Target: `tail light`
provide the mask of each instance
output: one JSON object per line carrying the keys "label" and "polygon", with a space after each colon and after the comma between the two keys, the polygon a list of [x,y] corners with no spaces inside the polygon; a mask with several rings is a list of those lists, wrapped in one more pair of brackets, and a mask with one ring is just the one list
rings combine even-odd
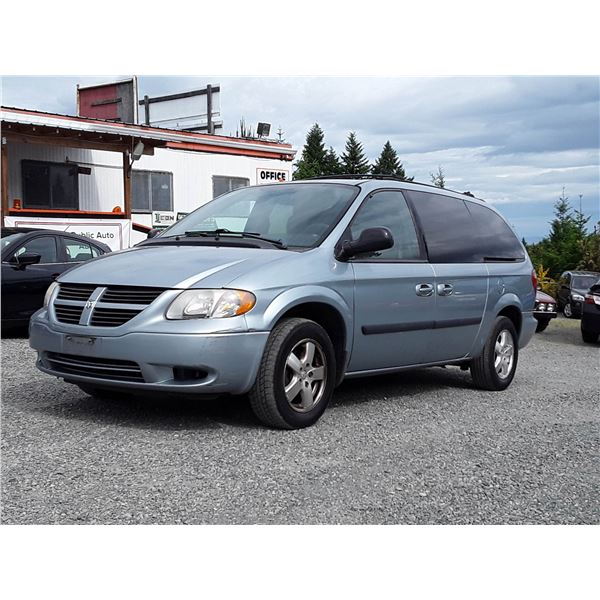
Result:
{"label": "tail light", "polygon": [[586,294],[585,297],[585,303],[588,304],[593,304],[600,305],[600,296],[593,294]]}
{"label": "tail light", "polygon": [[531,280],[533,287],[534,291],[537,291],[538,283],[537,275],[535,271],[536,270],[532,270],[531,276]]}

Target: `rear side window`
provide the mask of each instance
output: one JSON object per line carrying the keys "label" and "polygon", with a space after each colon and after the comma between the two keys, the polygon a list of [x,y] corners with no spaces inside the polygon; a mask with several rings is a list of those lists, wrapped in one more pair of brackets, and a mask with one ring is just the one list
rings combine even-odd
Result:
{"label": "rear side window", "polygon": [[99,251],[94,247],[89,244],[75,240],[69,239],[63,239],[66,254],[67,262],[82,262],[96,257],[100,255]]}
{"label": "rear side window", "polygon": [[468,263],[490,261],[510,261],[521,260],[525,258],[524,252],[513,231],[499,215],[487,207],[457,198],[434,193],[409,191],[409,196],[413,203],[426,239],[430,261],[440,263]]}
{"label": "rear side window", "polygon": [[498,214],[486,207],[472,202],[466,201],[465,203],[473,219],[473,238],[478,249],[478,259],[486,261],[503,260],[521,260],[525,258],[523,249],[515,234],[509,226]]}
{"label": "rear side window", "polygon": [[408,194],[413,203],[416,212],[419,218],[426,240],[430,262],[447,263],[478,262],[480,253],[473,239],[473,229],[471,216],[463,200],[438,194],[410,191]]}

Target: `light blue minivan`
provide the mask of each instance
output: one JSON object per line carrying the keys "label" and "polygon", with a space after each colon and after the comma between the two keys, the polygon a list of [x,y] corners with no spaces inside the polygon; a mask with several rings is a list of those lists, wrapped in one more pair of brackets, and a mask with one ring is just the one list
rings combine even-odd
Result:
{"label": "light blue minivan", "polygon": [[504,390],[514,378],[519,352],[530,340],[537,326],[533,314],[537,281],[528,255],[510,227],[493,208],[469,195],[379,176],[343,176],[237,189],[206,204],[175,224],[133,248],[95,259],[60,276],[47,292],[44,306],[30,321],[30,344],[38,353],[38,368],[97,396],[116,392],[209,395],[248,394],[255,414],[267,426],[292,429],[313,425],[323,413],[337,385],[344,379],[437,365],[455,365],[470,369],[475,386],[488,390]]}

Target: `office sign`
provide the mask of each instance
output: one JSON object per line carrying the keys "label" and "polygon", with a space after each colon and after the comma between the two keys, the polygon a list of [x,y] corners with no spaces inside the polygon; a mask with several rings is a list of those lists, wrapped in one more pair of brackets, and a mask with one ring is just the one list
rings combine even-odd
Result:
{"label": "office sign", "polygon": [[257,168],[257,184],[263,184],[283,182],[287,182],[291,180],[290,173],[288,170],[274,169],[267,169]]}

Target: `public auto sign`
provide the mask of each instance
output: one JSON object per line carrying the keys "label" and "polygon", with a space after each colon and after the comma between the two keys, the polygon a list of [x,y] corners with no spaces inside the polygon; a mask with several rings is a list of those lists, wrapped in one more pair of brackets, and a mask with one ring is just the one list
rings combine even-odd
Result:
{"label": "public auto sign", "polygon": [[124,249],[130,247],[131,229],[131,221],[126,219],[89,219],[69,218],[51,219],[39,217],[6,216],[4,222],[5,226],[12,227],[28,227],[44,229],[50,229],[73,233],[107,244],[113,251]]}

